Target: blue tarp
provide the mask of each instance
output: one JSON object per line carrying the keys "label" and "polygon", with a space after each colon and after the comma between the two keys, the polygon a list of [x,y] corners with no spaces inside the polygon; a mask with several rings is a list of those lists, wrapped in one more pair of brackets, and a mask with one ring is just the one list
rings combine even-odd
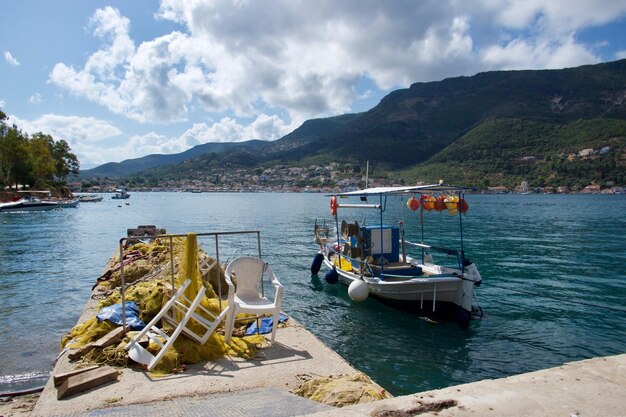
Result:
{"label": "blue tarp", "polygon": [[[260,334],[267,334],[272,332],[273,322],[273,317],[266,317],[260,320]],[[257,334],[257,324],[258,320],[254,320],[253,322],[249,324],[246,330],[246,336]],[[288,320],[288,316],[282,313],[279,313],[278,323],[283,323]]]}
{"label": "blue tarp", "polygon": [[[126,307],[126,325],[130,327],[131,330],[141,330],[146,326],[139,317],[139,309],[135,302],[130,301],[125,303]],[[120,326],[122,325],[122,304],[120,303],[102,308],[96,317],[100,321],[108,320]]]}

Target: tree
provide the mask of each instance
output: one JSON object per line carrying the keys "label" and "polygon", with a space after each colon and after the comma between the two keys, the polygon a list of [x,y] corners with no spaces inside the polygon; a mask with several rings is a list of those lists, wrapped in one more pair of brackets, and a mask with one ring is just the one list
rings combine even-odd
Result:
{"label": "tree", "polygon": [[0,153],[3,178],[3,182],[8,185],[24,183],[30,182],[31,160],[28,145],[28,138],[14,125],[6,130],[6,134],[2,138],[2,143],[0,147],[1,151]]}
{"label": "tree", "polygon": [[79,162],[75,154],[73,154],[70,150],[69,144],[64,140],[59,140],[52,145],[52,155],[55,160],[56,175],[59,180],[64,181],[70,173],[78,176],[79,168]]}
{"label": "tree", "polygon": [[56,161],[53,157],[52,152],[54,142],[51,136],[40,133],[36,133],[29,141],[29,148],[32,164],[31,169],[34,185],[42,185],[54,178]]}
{"label": "tree", "polygon": [[5,175],[4,177],[3,162],[4,158],[3,155],[3,151],[7,129],[5,122],[6,118],[6,114],[0,110],[0,184],[4,185],[4,181]]}

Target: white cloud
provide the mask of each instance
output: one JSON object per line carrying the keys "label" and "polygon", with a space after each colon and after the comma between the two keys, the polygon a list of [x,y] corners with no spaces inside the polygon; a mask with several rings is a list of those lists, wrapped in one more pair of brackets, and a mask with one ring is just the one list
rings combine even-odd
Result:
{"label": "white cloud", "polygon": [[40,93],[36,93],[28,99],[29,103],[34,104],[38,104],[42,102],[43,101],[42,97]]}
{"label": "white cloud", "polygon": [[587,0],[527,0],[523,1],[513,0],[498,1],[488,0],[483,0],[484,4],[495,13],[496,22],[506,27],[519,29],[532,28],[549,33],[565,33],[591,26],[598,26],[613,21],[626,13],[626,5],[623,1],[605,0],[595,0],[591,2]]}
{"label": "white cloud", "polygon": [[4,100],[0,99],[0,109],[5,107],[6,106],[6,102]]}
{"label": "white cloud", "polygon": [[[475,2],[461,2],[454,0],[426,0],[418,2],[382,2],[371,0],[296,2],[289,0],[248,1],[244,0],[162,0],[156,17],[178,23],[181,29],[137,44],[130,36],[131,22],[116,9],[109,7],[97,10],[88,23],[93,35],[102,40],[102,47],[89,56],[82,67],[57,62],[50,74],[49,81],[74,95],[106,107],[112,112],[140,122],[162,123],[181,122],[204,115],[220,121],[210,126],[196,125],[180,139],[189,145],[209,141],[240,140],[244,138],[270,139],[310,118],[349,112],[354,102],[363,98],[357,92],[356,86],[362,78],[381,90],[405,86],[417,81],[428,81],[494,69],[529,69],[558,68],[600,61],[596,50],[602,46],[582,44],[576,37],[583,29],[611,22],[626,14],[626,2],[574,0],[527,0],[482,0]],[[255,121],[245,126],[241,124],[242,118]],[[152,146],[164,146],[157,139]]]}
{"label": "white cloud", "polygon": [[263,114],[257,117],[253,122],[246,126],[242,125],[234,119],[226,117],[208,127],[205,123],[196,123],[179,138],[186,145],[183,149],[200,144],[210,142],[238,142],[255,139],[270,140],[278,139],[293,130],[293,126],[285,125],[283,121],[276,115],[271,116]]}
{"label": "white cloud", "polygon": [[615,57],[617,59],[626,59],[626,50],[623,50],[616,52]]}
{"label": "white cloud", "polygon": [[54,140],[66,140],[73,151],[77,156],[82,165],[95,165],[108,162],[106,158],[114,156],[105,146],[101,146],[99,142],[119,136],[123,133],[117,128],[108,122],[90,117],[66,116],[51,114],[46,114],[33,121],[23,120],[13,115],[9,115],[9,124],[14,124],[23,131],[29,134],[40,132],[51,135]]}
{"label": "white cloud", "polygon": [[482,61],[492,68],[503,69],[541,68],[552,69],[577,66],[579,65],[598,62],[600,59],[587,49],[570,38],[569,40],[558,42],[551,42],[544,40],[522,40],[516,39],[503,46],[493,46],[484,50],[481,57]]}
{"label": "white cloud", "polygon": [[16,67],[21,65],[19,61],[15,58],[12,55],[9,51],[5,51],[4,54],[5,61],[8,63],[12,66]]}
{"label": "white cloud", "polygon": [[46,114],[32,121],[21,120],[14,116],[10,116],[11,120],[19,127],[23,130],[29,133],[41,132],[52,135],[55,140],[63,139],[70,143],[82,143],[93,144],[103,139],[114,137],[123,134],[120,130],[108,122],[91,117],[65,116],[53,114]]}

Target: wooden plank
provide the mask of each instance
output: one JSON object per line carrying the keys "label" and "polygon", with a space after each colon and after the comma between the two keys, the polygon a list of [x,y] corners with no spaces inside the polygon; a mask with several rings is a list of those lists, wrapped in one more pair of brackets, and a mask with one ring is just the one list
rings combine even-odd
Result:
{"label": "wooden plank", "polygon": [[121,342],[124,336],[124,330],[121,326],[114,329],[107,334],[96,341],[92,343],[93,347],[98,348],[102,348]]}
{"label": "wooden plank", "polygon": [[124,332],[121,326],[114,329],[108,333],[104,336],[94,342],[90,343],[79,349],[69,354],[68,358],[73,361],[80,359],[88,353],[95,348],[102,348],[121,342],[124,336]]}
{"label": "wooden plank", "polygon": [[94,365],[92,366],[80,369],[76,369],[72,371],[67,372],[56,375],[53,375],[54,386],[57,387],[63,383],[68,377],[73,376],[78,374],[96,369],[100,367],[100,365]]}
{"label": "wooden plank", "polygon": [[68,377],[58,389],[57,398],[59,400],[66,398],[99,386],[111,381],[116,380],[120,372],[110,367],[106,366]]}
{"label": "wooden plank", "polygon": [[80,359],[89,352],[94,349],[94,345],[90,343],[75,351],[68,354],[68,359],[72,361],[74,361]]}

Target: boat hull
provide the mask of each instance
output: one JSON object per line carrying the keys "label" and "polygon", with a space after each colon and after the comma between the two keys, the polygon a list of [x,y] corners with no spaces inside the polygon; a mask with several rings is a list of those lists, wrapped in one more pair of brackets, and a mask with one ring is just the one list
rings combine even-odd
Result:
{"label": "boat hull", "polygon": [[59,203],[49,202],[36,202],[38,203],[30,202],[19,202],[15,203],[6,203],[0,206],[0,212],[14,212],[37,211],[43,211],[52,210],[60,207]]}
{"label": "boat hull", "polygon": [[[474,283],[459,276],[434,276],[406,277],[385,280],[375,277],[361,276],[351,271],[347,271],[336,267],[326,254],[324,254],[324,263],[328,269],[336,269],[339,280],[344,284],[349,286],[353,281],[362,280],[367,283],[369,294],[383,300],[401,303],[422,310],[428,309],[435,313],[444,304],[451,304],[471,313]],[[423,265],[421,266],[426,269],[434,267]]]}

